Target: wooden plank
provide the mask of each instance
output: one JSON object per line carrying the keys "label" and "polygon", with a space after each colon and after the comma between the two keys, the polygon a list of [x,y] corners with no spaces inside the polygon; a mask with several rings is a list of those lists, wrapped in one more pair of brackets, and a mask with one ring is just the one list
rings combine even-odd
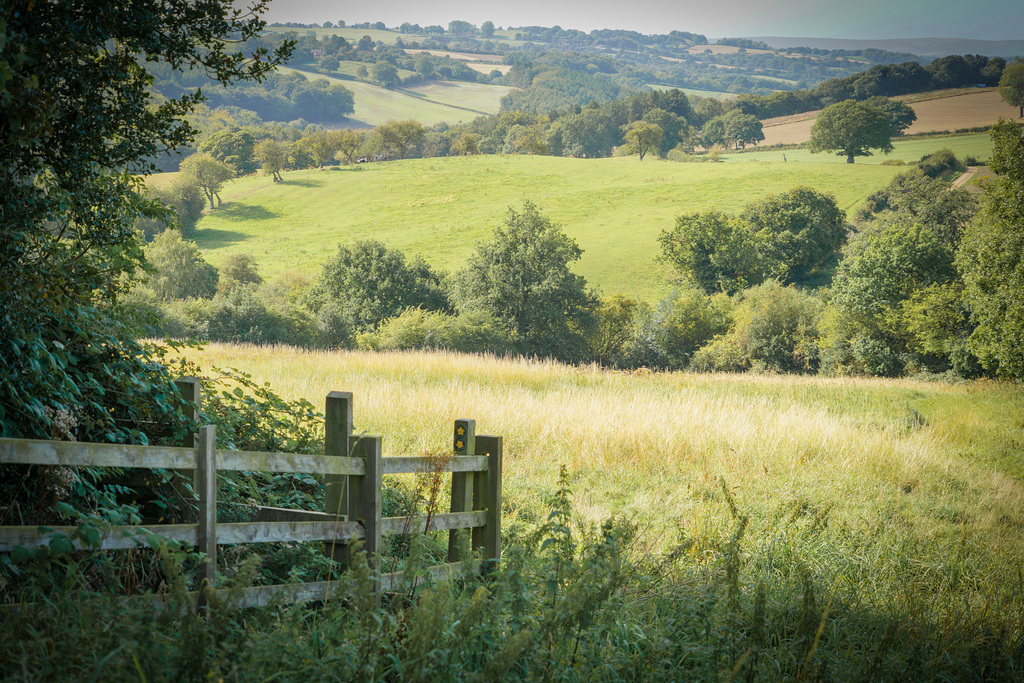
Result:
{"label": "wooden plank", "polygon": [[224,523],[217,525],[217,540],[219,545],[230,544],[273,542],[295,542],[361,538],[365,536],[362,524],[333,519],[329,521],[295,521]]}
{"label": "wooden plank", "polygon": [[[131,526],[119,526],[111,528],[101,535],[101,549],[106,550],[127,549],[147,545],[145,530],[154,535],[163,538],[182,541],[194,546],[198,541],[198,527],[194,524],[176,524],[174,525],[159,525],[143,527]],[[77,527],[4,526],[0,528],[0,552],[9,552],[16,546],[31,548],[49,545],[51,533],[59,533],[70,537]],[[79,549],[86,547],[81,541],[75,539],[71,542]]]}
{"label": "wooden plank", "polygon": [[1,438],[0,443],[0,463],[11,464],[116,467],[183,469],[195,468],[196,462],[195,450],[191,448],[53,441]]}
{"label": "wooden plank", "polygon": [[473,548],[482,548],[484,560],[494,563],[500,560],[501,544],[501,497],[503,440],[501,436],[485,436],[479,435],[476,440],[478,452],[486,453],[488,458],[488,468],[486,472],[475,474],[474,493],[474,510],[487,510],[487,525],[473,529]]}
{"label": "wooden plank", "polygon": [[[195,469],[196,456],[194,448],[52,441],[2,438],[0,442],[0,463],[15,464],[114,467],[182,469]],[[321,456],[284,453],[267,453],[240,451],[219,451],[218,469],[233,471],[261,471],[321,474],[362,474],[364,470],[361,460],[346,457],[326,459]]]}
{"label": "wooden plank", "polygon": [[428,529],[426,525],[427,521],[427,516],[419,516],[411,518],[403,517],[389,517],[381,520],[381,529],[382,535],[398,535],[407,533],[423,533],[427,531],[438,531],[481,527],[487,524],[487,515],[485,510],[453,513],[440,513],[429,517],[430,524]]}
{"label": "wooden plank", "polygon": [[[265,522],[223,523],[217,525],[216,545],[268,542],[295,542],[361,538],[365,535],[361,524],[333,519],[333,516],[325,515],[328,519]],[[135,526],[120,526],[111,528],[101,535],[101,550],[127,549],[147,545],[147,532],[158,537],[182,541],[194,546],[199,546],[199,529],[197,524],[177,524],[173,525]],[[49,545],[52,533],[59,533],[70,537],[78,527],[51,527],[11,526],[0,528],[0,552],[10,552],[16,545],[31,548]],[[85,547],[81,541],[73,539],[76,549]]]}
{"label": "wooden plank", "polygon": [[[340,590],[344,594],[351,592],[351,585],[340,584],[336,581],[322,581],[299,584],[280,584],[268,586],[256,586],[245,589],[242,599],[235,603],[235,607],[258,607],[270,605],[275,599],[287,602],[301,602],[324,601],[331,599]],[[461,563],[447,563],[425,569],[431,582],[447,581],[458,576],[462,570]],[[381,588],[385,591],[394,591],[404,588],[404,572],[392,572],[379,575]],[[226,599],[227,591],[218,591],[219,596]]]}
{"label": "wooden plank", "polygon": [[216,522],[217,494],[216,431],[215,426],[205,426],[200,429],[198,447],[196,474],[198,502],[198,510],[197,514],[198,528],[197,548],[206,555],[207,559],[200,567],[199,574],[202,587],[213,586],[215,581],[217,550],[217,526]]}
{"label": "wooden plank", "polygon": [[450,463],[443,467],[437,468],[437,459],[425,456],[392,456],[383,459],[383,474],[409,474],[438,471],[443,472],[474,472],[487,470],[487,458],[480,456],[457,456],[452,458]]}
{"label": "wooden plank", "polygon": [[[473,487],[474,477],[468,472],[459,472],[453,471],[451,481],[451,502],[450,511],[456,514],[473,510]],[[476,454],[476,427],[475,420],[461,419],[455,421],[454,430],[454,449],[457,454]],[[449,544],[447,558],[449,562],[453,562],[465,559],[460,556],[460,547],[457,528],[452,528],[449,538]]]}
{"label": "wooden plank", "polygon": [[218,451],[218,469],[229,471],[252,471],[283,472],[337,475],[363,474],[365,466],[359,459],[347,457],[328,458],[318,455],[308,455],[289,453],[269,453],[242,451]]}
{"label": "wooden plank", "polygon": [[[336,519],[335,515],[322,512],[269,506],[250,505],[236,502],[234,506],[247,509],[253,514],[253,521],[262,522],[318,521],[332,521]],[[346,521],[346,517],[340,516],[341,521]]]}

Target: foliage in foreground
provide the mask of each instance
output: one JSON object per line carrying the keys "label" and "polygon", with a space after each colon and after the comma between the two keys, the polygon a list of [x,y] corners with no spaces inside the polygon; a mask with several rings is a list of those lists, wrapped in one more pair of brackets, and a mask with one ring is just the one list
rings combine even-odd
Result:
{"label": "foliage in foreground", "polygon": [[470,563],[455,581],[417,588],[419,543],[414,542],[403,591],[372,598],[370,570],[360,555],[327,604],[236,610],[230,603],[256,570],[250,561],[236,575],[233,589],[212,598],[207,619],[196,612],[173,553],[161,553],[169,584],[157,610],[149,599],[129,600],[78,590],[78,563],[60,558],[50,569],[70,578],[33,605],[12,608],[0,669],[6,680],[76,679],[208,680],[212,678],[296,680],[744,680],[1020,680],[1024,645],[1019,618],[1024,587],[1019,576],[985,575],[991,568],[964,549],[967,538],[920,539],[897,509],[880,516],[869,528],[853,528],[830,518],[831,505],[785,502],[771,515],[748,517],[724,480],[715,498],[719,521],[711,527],[681,528],[678,542],[664,554],[644,555],[641,534],[629,521],[610,519],[598,527],[579,522],[565,470],[558,487],[548,498],[549,514],[537,523],[510,528],[501,567],[492,571]]}

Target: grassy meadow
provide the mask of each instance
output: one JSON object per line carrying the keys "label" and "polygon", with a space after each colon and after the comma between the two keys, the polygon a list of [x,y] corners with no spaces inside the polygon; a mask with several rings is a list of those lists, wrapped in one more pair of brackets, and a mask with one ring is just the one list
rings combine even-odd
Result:
{"label": "grassy meadow", "polygon": [[[481,115],[497,113],[501,100],[511,89],[504,86],[448,81],[430,82],[407,88],[389,89],[362,81],[333,78],[317,73],[295,69],[285,69],[300,73],[311,79],[324,78],[333,83],[339,83],[354,93],[354,112],[344,120],[332,123],[345,127],[373,127],[391,120],[414,119],[429,127],[438,123],[454,123],[471,121]],[[342,62],[344,68],[351,70],[353,77],[358,64],[354,62]]]}
{"label": "grassy meadow", "polygon": [[331,390],[353,391],[356,432],[382,435],[385,457],[449,449],[452,421],[458,418],[475,418],[479,433],[504,435],[506,516],[532,515],[539,495],[554,488],[560,466],[566,465],[578,490],[578,504],[593,521],[618,513],[641,518],[657,544],[681,524],[701,526],[721,517],[720,479],[724,479],[743,508],[769,520],[788,504],[831,509],[837,523],[856,529],[899,511],[921,538],[948,539],[968,534],[980,543],[1001,543],[1012,557],[1024,560],[1024,508],[1024,466],[1019,453],[1024,440],[1024,395],[1020,387],[983,383],[948,384],[895,380],[760,375],[705,375],[686,373],[627,373],[527,359],[503,359],[438,352],[389,353],[310,351],[287,347],[210,344],[201,351],[187,350],[185,356],[205,367],[238,367],[289,399],[304,398],[320,408]]}
{"label": "grassy meadow", "polygon": [[787,163],[684,164],[632,157],[586,160],[540,156],[498,155],[404,160],[311,171],[286,172],[282,184],[261,175],[233,180],[220,192],[225,205],[201,218],[195,239],[213,265],[232,252],[252,252],[267,277],[290,271],[313,277],[338,245],[372,237],[412,255],[422,255],[436,268],[454,272],[501,221],[509,206],[519,207],[525,199],[533,201],[579,243],[585,253],[574,269],[605,294],[620,293],[647,299],[657,298],[667,288],[668,269],[654,260],[660,252],[656,237],[682,213],[713,209],[737,211],[751,201],[804,183],[835,195],[840,207],[849,212],[901,170],[884,165],[832,163],[826,156],[813,162]]}
{"label": "grassy meadow", "polygon": [[[574,518],[584,529],[613,515],[634,521],[640,534],[629,546],[647,567],[626,588],[614,622],[602,622],[603,644],[594,654],[599,679],[621,680],[605,670],[633,646],[645,651],[644,667],[669,667],[651,679],[677,680],[681,670],[697,667],[699,680],[730,680],[746,666],[749,680],[778,680],[795,671],[800,680],[1019,680],[1024,629],[1024,511],[1019,503],[1024,495],[1024,397],[1020,387],[983,383],[958,384],[786,376],[621,373],[526,360],[425,353],[322,352],[214,344],[186,355],[204,366],[237,366],[291,398],[303,397],[320,406],[329,390],[353,391],[356,432],[383,435],[384,456],[446,451],[454,418],[475,418],[479,432],[504,435],[503,524],[513,539],[521,526],[545,522],[564,465]],[[670,654],[675,637],[683,639],[685,654]],[[680,575],[662,576],[668,563],[678,563]],[[670,640],[650,642],[655,631]]]}
{"label": "grassy meadow", "polygon": [[[940,149],[950,149],[961,159],[967,156],[973,156],[980,160],[987,160],[992,154],[992,145],[990,135],[986,133],[955,135],[940,135],[893,140],[894,151],[887,155],[876,151],[869,157],[856,157],[854,165],[876,165],[883,164],[887,161],[901,161],[912,165],[924,156]],[[812,162],[846,164],[846,155],[824,152],[813,154],[804,148],[783,150],[759,149],[755,147],[742,152],[722,154],[721,158],[730,162],[756,161],[763,162]]]}

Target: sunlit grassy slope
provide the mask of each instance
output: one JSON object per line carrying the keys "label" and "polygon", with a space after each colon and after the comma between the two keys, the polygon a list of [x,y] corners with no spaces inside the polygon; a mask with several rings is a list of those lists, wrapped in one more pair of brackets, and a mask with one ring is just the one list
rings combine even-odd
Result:
{"label": "sunlit grassy slope", "polygon": [[206,366],[239,367],[289,398],[305,398],[322,409],[329,390],[353,391],[356,432],[382,435],[385,456],[449,450],[453,419],[475,418],[479,433],[504,435],[506,522],[534,515],[555,484],[560,466],[568,467],[580,512],[596,521],[613,513],[633,516],[651,532],[652,543],[671,542],[681,528],[701,530],[731,521],[721,491],[723,479],[742,509],[763,533],[791,514],[821,518],[855,535],[887,532],[932,554],[948,542],[972,557],[1010,568],[1024,559],[1024,507],[1024,470],[1019,451],[1024,439],[1024,396],[1018,386],[756,375],[629,374],[525,360],[507,360],[442,353],[313,352],[294,349],[213,344],[188,356]]}
{"label": "sunlit grassy slope", "polygon": [[530,156],[479,156],[459,158],[422,159],[365,164],[322,171],[285,172],[283,184],[258,175],[229,182],[221,193],[225,205],[201,219],[196,239],[212,264],[235,252],[252,252],[268,277],[288,270],[315,277],[319,267],[340,245],[367,238],[376,238],[411,255],[421,254],[434,266],[450,272],[459,269],[480,241],[488,239],[510,206],[520,207],[525,199],[533,201],[579,243],[585,253],[574,269],[605,294],[620,293],[652,299],[665,290],[668,271],[654,260],[660,252],[656,239],[682,213],[711,209],[738,211],[750,201],[803,184],[835,194],[840,208],[851,210],[873,191],[886,184],[899,169],[875,164],[848,164],[826,162],[776,163],[684,164],[632,157],[588,160]]}
{"label": "sunlit grassy slope", "polygon": [[[322,74],[294,69],[284,71],[296,71],[311,79],[325,78],[333,83],[339,83],[354,93],[354,111],[346,120],[332,123],[357,127],[376,126],[391,120],[414,119],[427,126],[443,122],[449,123],[468,122],[482,115],[497,113],[501,99],[513,89],[505,86],[448,81],[430,82],[407,88],[387,89],[367,82],[327,77]],[[344,62],[345,68],[354,70],[355,62]]]}

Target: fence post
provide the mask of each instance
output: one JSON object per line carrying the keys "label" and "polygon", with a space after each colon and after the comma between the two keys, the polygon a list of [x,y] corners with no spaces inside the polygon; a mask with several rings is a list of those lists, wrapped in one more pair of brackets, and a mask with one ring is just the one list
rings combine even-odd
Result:
{"label": "fence post", "polygon": [[[334,391],[329,393],[326,399],[325,418],[325,456],[351,456],[350,447],[353,428],[353,397],[351,392]],[[349,481],[346,475],[325,475],[325,512],[336,515],[344,515],[348,513],[347,501]],[[336,541],[327,541],[325,545],[325,554],[343,567],[346,560],[346,542]]]}
{"label": "fence post", "polygon": [[[474,496],[474,479],[469,472],[453,472],[451,482],[451,512],[466,512],[473,510]],[[456,456],[476,454],[476,447],[475,420],[465,419],[455,420],[454,433],[454,450]],[[459,530],[450,530],[449,537],[448,562],[455,562],[470,559],[460,557],[458,538]]]}
{"label": "fence post", "polygon": [[[381,437],[360,437],[354,446],[354,456],[363,458],[365,463],[365,476],[350,476],[350,480],[347,511],[349,520],[362,522],[365,531],[364,550],[371,566],[376,570],[381,537],[382,501],[381,493],[382,483],[382,458]],[[380,584],[379,574],[374,586],[379,590]]]}
{"label": "fence post", "polygon": [[488,455],[488,467],[487,472],[474,472],[474,501],[473,510],[486,509],[486,526],[473,528],[472,548],[482,548],[484,564],[496,565],[500,559],[501,547],[501,491],[503,440],[501,436],[485,436],[481,435],[476,437],[476,455]]}
{"label": "fence post", "polygon": [[[172,487],[178,499],[184,522],[189,523],[194,522],[196,518],[193,506],[194,497],[200,486],[196,470],[175,470],[175,477],[172,483]],[[201,377],[184,377],[178,379],[174,382],[186,404],[183,412],[187,418],[198,421],[201,408]],[[188,448],[195,448],[196,434],[190,431],[184,435],[182,446]],[[191,482],[193,495],[189,495],[183,482]]]}
{"label": "fence post", "polygon": [[200,606],[205,604],[205,589],[214,587],[216,570],[217,552],[216,523],[217,503],[216,426],[203,426],[199,433],[196,474],[197,482],[196,491],[198,495],[198,549],[207,555],[207,561],[200,567]]}

